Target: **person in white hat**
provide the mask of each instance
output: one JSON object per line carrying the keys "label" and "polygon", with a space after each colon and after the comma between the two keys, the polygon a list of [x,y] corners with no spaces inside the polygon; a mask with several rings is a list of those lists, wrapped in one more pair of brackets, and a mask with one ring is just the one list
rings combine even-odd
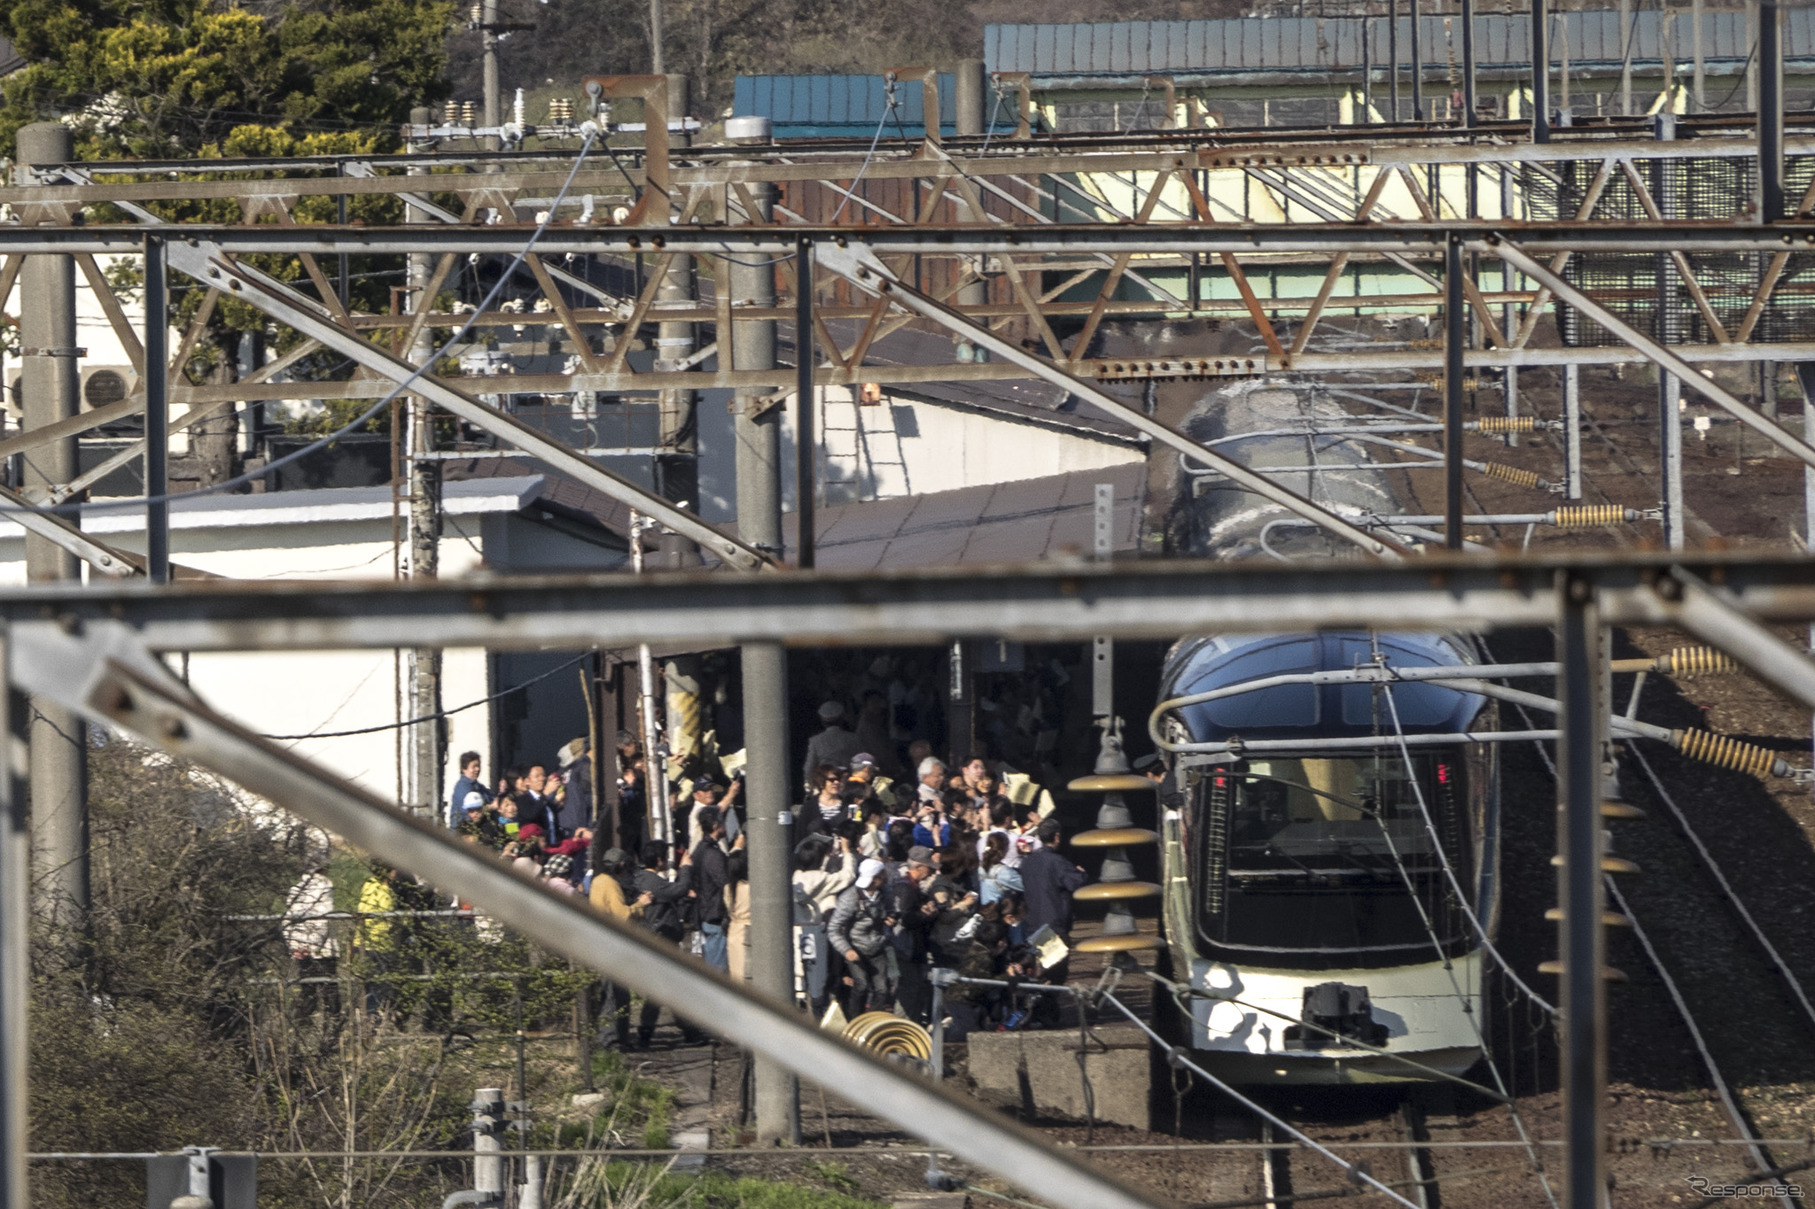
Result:
{"label": "person in white hat", "polygon": [[830,700],[819,706],[818,715],[824,728],[809,741],[802,771],[802,786],[810,791],[813,787],[814,772],[822,765],[828,764],[842,771],[848,768],[853,757],[862,750],[857,736],[845,726],[845,709],[839,701]]}
{"label": "person in white hat", "polygon": [[843,957],[849,989],[844,1011],[850,1018],[869,1010],[890,1010],[894,1001],[894,985],[889,973],[889,953],[897,920],[892,914],[892,896],[887,891],[884,862],[871,858],[859,864],[855,884],[840,894],[827,929],[830,948]]}

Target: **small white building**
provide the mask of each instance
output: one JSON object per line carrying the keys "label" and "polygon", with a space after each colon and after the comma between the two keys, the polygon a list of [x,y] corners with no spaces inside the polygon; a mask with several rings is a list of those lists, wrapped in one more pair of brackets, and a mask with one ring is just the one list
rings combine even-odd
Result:
{"label": "small white building", "polygon": [[[211,706],[392,801],[400,797],[399,721],[407,717],[402,655],[389,651],[199,653],[169,661]],[[235,579],[305,579],[384,582],[393,579],[400,522],[388,487],[189,497],[173,502],[171,518],[171,560],[180,565]],[[624,541],[592,517],[552,500],[543,475],[446,482],[444,489],[444,535],[440,544],[440,575],[455,579],[478,571],[597,570],[619,567],[626,560]],[[513,694],[507,691],[584,654],[578,651],[498,654],[458,647],[444,653],[442,703],[449,711],[447,788],[452,789],[459,752],[475,750],[491,760],[551,759],[560,745],[587,731],[577,673],[549,677]],[[85,510],[81,527],[109,545],[144,553],[145,514],[100,502]],[[0,582],[20,584],[25,581],[23,529],[0,518]]]}

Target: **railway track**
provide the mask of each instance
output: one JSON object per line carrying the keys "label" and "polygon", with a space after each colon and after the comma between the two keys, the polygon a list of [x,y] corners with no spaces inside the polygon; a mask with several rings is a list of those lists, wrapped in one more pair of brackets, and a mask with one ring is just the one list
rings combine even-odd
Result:
{"label": "railway track", "polygon": [[[1652,1204],[1693,1191],[1692,1178],[1720,1185],[1779,1180],[1785,1171],[1807,1170],[1810,1146],[1798,1145],[1794,1157],[1769,1141],[1807,1132],[1783,1112],[1783,1088],[1808,1085],[1815,1074],[1802,1057],[1815,1039],[1815,1014],[1802,972],[1796,968],[1712,849],[1684,782],[1719,793],[1727,826],[1780,809],[1756,782],[1742,774],[1695,767],[1674,756],[1629,745],[1622,758],[1627,799],[1649,817],[1615,825],[1613,849],[1638,863],[1643,873],[1622,885],[1609,878],[1609,907],[1633,920],[1634,927],[1611,930],[1608,961],[1629,977],[1610,995],[1610,1133],[1618,1152],[1610,1161],[1614,1206]],[[1676,686],[1652,686],[1643,702],[1648,717],[1692,707]],[[1645,1137],[1694,1137],[1719,1133],[1725,1144],[1690,1154],[1675,1144],[1648,1144]],[[1541,765],[1543,790],[1555,793],[1549,752],[1533,748],[1526,760]],[[1791,885],[1773,895],[1776,919],[1789,899],[1811,896],[1803,885]],[[1786,1205],[1799,1203],[1787,1193],[1750,1199]]]}

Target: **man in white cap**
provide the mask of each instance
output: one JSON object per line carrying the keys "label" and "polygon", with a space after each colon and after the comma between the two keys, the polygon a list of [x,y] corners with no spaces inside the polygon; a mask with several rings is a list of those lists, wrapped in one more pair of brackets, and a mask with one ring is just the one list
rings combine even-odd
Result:
{"label": "man in white cap", "polygon": [[809,790],[814,788],[813,775],[821,765],[830,765],[842,771],[848,768],[853,757],[862,750],[857,736],[844,725],[845,711],[841,703],[835,700],[826,702],[819,707],[818,714],[824,729],[809,741],[802,772],[802,786]]}
{"label": "man in white cap", "polygon": [[845,1013],[852,1018],[867,1010],[890,1010],[895,992],[889,973],[889,951],[896,919],[892,913],[891,896],[886,893],[883,862],[873,858],[864,860],[858,868],[855,884],[840,894],[826,930],[831,949],[843,956],[846,964],[845,975],[851,985]]}

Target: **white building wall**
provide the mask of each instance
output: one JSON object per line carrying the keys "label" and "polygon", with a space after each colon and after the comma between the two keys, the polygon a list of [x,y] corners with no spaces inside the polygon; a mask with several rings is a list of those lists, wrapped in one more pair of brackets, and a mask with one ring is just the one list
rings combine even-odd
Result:
{"label": "white building wall", "polygon": [[[902,497],[1145,461],[1145,452],[1137,443],[1083,430],[1051,426],[912,399],[886,396],[877,404],[854,403],[850,388],[827,387],[820,413],[820,465],[824,504]],[[783,466],[793,463],[795,440],[792,406],[782,422]],[[791,473],[783,477],[783,507],[794,508],[794,479]]]}
{"label": "white building wall", "polygon": [[[168,661],[216,709],[260,734],[285,736],[383,727],[369,734],[281,741],[283,745],[388,799],[399,797],[397,723],[405,703],[400,693],[401,659],[391,650],[364,651],[238,652],[171,656]],[[391,525],[389,519],[288,525],[174,529],[171,555],[178,564],[236,579],[313,579],[391,581]],[[486,651],[478,648],[454,648],[444,652],[442,689],[444,710],[481,701],[449,718],[448,763],[443,783],[449,792],[459,774],[455,762],[464,750],[490,751],[492,717]],[[440,543],[441,575],[450,579],[470,574],[480,567],[482,546],[452,535]],[[7,523],[0,532],[0,584],[24,584],[23,541],[15,527]],[[105,533],[108,543],[142,553],[143,533]],[[475,532],[478,517],[460,518]]]}

